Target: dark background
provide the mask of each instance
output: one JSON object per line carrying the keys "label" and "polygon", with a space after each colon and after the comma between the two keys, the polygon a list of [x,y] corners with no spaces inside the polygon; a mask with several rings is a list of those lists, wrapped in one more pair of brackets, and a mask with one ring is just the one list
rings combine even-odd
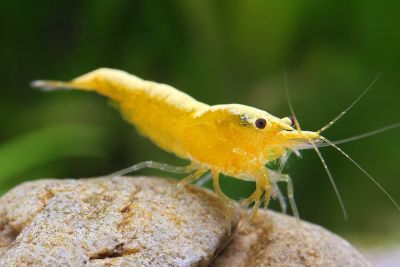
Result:
{"label": "dark background", "polygon": [[[400,2],[396,1],[231,1],[185,1],[30,1],[2,0],[0,4],[0,91],[0,189],[2,193],[20,182],[45,177],[67,178],[90,177],[107,174],[143,160],[152,160],[182,165],[187,163],[163,151],[141,136],[100,96],[79,91],[46,93],[30,89],[29,82],[35,79],[70,79],[102,66],[122,69],[146,79],[170,84],[208,104],[239,103],[256,106],[282,118],[290,113],[285,97],[283,72],[287,71],[292,100],[303,129],[318,130],[352,102],[371,82],[377,74],[382,73],[371,92],[340,121],[324,134],[333,141],[400,121],[398,103],[400,96],[399,84],[400,36]],[[332,188],[319,160],[313,151],[304,151],[301,159],[292,157],[286,170],[294,178],[296,198],[301,217],[364,244],[400,240],[400,213],[369,179],[342,156],[329,147],[321,149],[333,174],[349,213],[349,220],[344,220]],[[381,183],[396,200],[400,202],[399,147],[399,129],[341,146]],[[243,198],[253,190],[253,184],[225,177],[221,186],[232,197]],[[142,174],[169,175],[145,169]],[[275,202],[270,207],[280,210]]]}

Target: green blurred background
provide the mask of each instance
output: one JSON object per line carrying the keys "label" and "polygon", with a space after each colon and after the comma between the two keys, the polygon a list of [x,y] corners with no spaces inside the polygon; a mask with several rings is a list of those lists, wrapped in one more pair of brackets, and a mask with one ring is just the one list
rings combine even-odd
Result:
{"label": "green blurred background", "polygon": [[[30,1],[2,0],[0,4],[0,51],[1,67],[0,122],[0,189],[3,193],[20,182],[46,177],[72,178],[104,175],[141,161],[150,160],[182,165],[187,163],[163,151],[141,136],[100,96],[83,92],[63,92],[45,93],[30,89],[29,82],[35,79],[69,79],[103,66],[121,69],[147,79],[170,84],[208,104],[240,103],[258,107],[282,118],[290,113],[285,97],[283,72],[287,71],[292,100],[303,129],[317,130],[350,104],[370,83],[378,72],[382,74],[372,91],[339,122],[324,135],[335,140],[361,133],[399,121],[400,47],[400,1],[390,1],[244,1],[179,0],[173,1]],[[294,178],[296,199],[302,218],[326,227],[350,239],[366,243],[393,242],[400,239],[400,214],[383,193],[346,159],[331,148],[324,148],[322,151],[338,185],[349,214],[349,220],[344,220],[333,190],[318,158],[313,151],[304,151],[301,159],[292,157],[286,170]],[[383,184],[396,200],[400,202],[399,156],[400,130],[393,131],[341,146]],[[222,180],[222,188],[232,197],[243,198],[252,192],[254,184],[228,178]],[[141,174],[165,174],[145,169]],[[279,210],[278,204],[274,202],[270,207]]]}

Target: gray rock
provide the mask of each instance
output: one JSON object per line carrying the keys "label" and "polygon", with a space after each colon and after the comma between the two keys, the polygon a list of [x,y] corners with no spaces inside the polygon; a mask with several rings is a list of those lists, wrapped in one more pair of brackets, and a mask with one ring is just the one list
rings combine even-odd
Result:
{"label": "gray rock", "polygon": [[[240,215],[245,221],[245,211],[237,206],[232,220],[225,206],[212,192],[193,186],[188,186],[177,192],[174,181],[160,178],[127,177],[112,179],[104,178],[72,180],[56,180],[50,179],[24,183],[11,190],[0,199],[0,266],[204,266],[208,265],[221,266],[369,266],[368,262],[353,248],[345,241],[320,227],[272,212],[261,212],[250,225],[231,234],[231,229],[236,226]],[[223,251],[219,252],[229,237],[233,239]]]}

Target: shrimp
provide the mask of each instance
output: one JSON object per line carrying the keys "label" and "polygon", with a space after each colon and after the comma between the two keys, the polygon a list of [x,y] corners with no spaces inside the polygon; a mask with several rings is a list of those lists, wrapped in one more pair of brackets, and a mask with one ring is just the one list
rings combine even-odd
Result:
{"label": "shrimp", "polygon": [[[293,186],[291,178],[282,172],[286,161],[292,152],[298,154],[301,149],[315,149],[330,177],[346,218],[345,209],[330,172],[318,148],[327,144],[336,148],[343,154],[344,152],[333,143],[320,135],[348,111],[363,95],[358,98],[349,108],[319,131],[302,131],[291,106],[292,116],[279,118],[265,111],[240,104],[226,104],[210,106],[195,99],[171,86],[144,80],[120,70],[101,68],[67,82],[39,80],[32,82],[32,86],[47,90],[60,89],[75,89],[95,92],[109,98],[116,103],[126,120],[135,125],[139,133],[148,138],[155,144],[166,151],[191,162],[188,166],[181,167],[150,161],[142,162],[115,173],[111,176],[119,176],[144,168],[153,168],[176,173],[188,174],[178,184],[178,188],[197,180],[210,171],[215,193],[231,208],[232,200],[224,194],[219,185],[220,174],[231,176],[238,179],[255,182],[256,190],[240,203],[246,206],[254,205],[249,218],[254,217],[263,201],[266,208],[271,197],[278,198],[282,208],[286,211],[286,204],[277,184],[279,182],[286,182],[289,202],[294,216],[299,217],[293,194]],[[280,159],[281,163],[278,172],[267,168],[267,164]],[[373,180],[390,198],[400,211],[399,206],[377,182]],[[345,155],[359,167],[346,153]],[[373,178],[362,169],[372,180]]]}

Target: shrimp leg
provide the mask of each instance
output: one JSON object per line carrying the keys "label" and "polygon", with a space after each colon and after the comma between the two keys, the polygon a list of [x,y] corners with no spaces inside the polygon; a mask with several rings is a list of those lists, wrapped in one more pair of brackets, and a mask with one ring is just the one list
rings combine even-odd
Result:
{"label": "shrimp leg", "polygon": [[256,190],[247,198],[241,200],[240,203],[242,206],[246,207],[248,206],[252,203],[260,200],[261,196],[263,192],[263,189],[257,181],[256,183]]}
{"label": "shrimp leg", "polygon": [[196,185],[201,187],[205,185],[206,183],[212,179],[212,173],[210,173],[212,172],[208,173],[203,177],[196,182]]}
{"label": "shrimp leg", "polygon": [[263,192],[265,192],[264,199],[265,203],[266,203],[265,207],[267,207],[268,203],[269,203],[271,190],[269,182],[268,173],[263,167],[263,170],[259,173],[257,178],[256,179],[256,189],[253,193],[253,194],[243,201],[242,200],[241,204],[246,204],[247,202],[247,206],[252,203],[254,202],[254,204],[250,212],[249,213],[248,218],[239,225],[238,228],[241,229],[245,228],[249,223],[253,220],[257,213],[260,205]]}
{"label": "shrimp leg", "polygon": [[[259,176],[255,179],[256,183],[256,190],[247,198],[240,201],[240,204],[246,207],[250,205],[251,203],[256,202],[258,201],[260,204],[260,201],[262,194],[266,189],[270,191],[268,176],[268,175],[267,171],[262,171],[256,176]],[[268,197],[270,194],[268,191]]]}
{"label": "shrimp leg", "polygon": [[287,212],[287,206],[285,198],[279,187],[277,183],[272,182],[272,178],[271,181],[271,186],[272,186],[271,190],[271,194],[274,199],[278,199],[282,212],[282,213],[286,214]]}
{"label": "shrimp leg", "polygon": [[176,187],[175,189],[170,190],[169,194],[174,197],[176,197],[179,191],[183,189],[186,185],[191,183],[202,176],[206,171],[207,173],[207,169],[202,168],[198,168],[196,171],[190,174],[179,181],[177,182]]}
{"label": "shrimp leg", "polygon": [[219,172],[215,171],[212,171],[213,183],[214,190],[217,195],[221,198],[228,208],[228,217],[231,218],[233,214],[233,203],[231,199],[227,196],[225,194],[221,189],[220,187],[219,180]]}
{"label": "shrimp leg", "polygon": [[271,188],[270,190],[268,175],[266,171],[262,171],[258,176],[258,178],[256,178],[256,189],[249,197],[239,202],[243,205],[247,207],[247,206],[254,202],[254,204],[253,209],[251,213],[251,217],[254,217],[256,214],[259,206],[261,202],[261,198],[264,191],[265,193],[265,201],[266,205],[269,201]]}
{"label": "shrimp leg", "polygon": [[187,166],[174,166],[163,163],[152,161],[145,161],[136,164],[129,167],[108,175],[108,177],[115,177],[125,175],[135,171],[137,171],[141,169],[148,168],[160,170],[172,173],[176,173],[180,174],[185,173],[190,173],[197,169],[195,165],[193,163]]}
{"label": "shrimp leg", "polygon": [[180,190],[186,185],[193,182],[194,181],[201,177],[204,173],[208,171],[208,170],[203,168],[199,168],[193,173],[184,178],[177,183],[177,189]]}
{"label": "shrimp leg", "polygon": [[285,174],[281,174],[270,170],[269,172],[271,177],[271,181],[273,185],[277,186],[277,182],[286,182],[287,184],[287,192],[288,198],[294,217],[299,218],[299,214],[297,206],[294,197],[294,188],[292,180],[289,175]]}

